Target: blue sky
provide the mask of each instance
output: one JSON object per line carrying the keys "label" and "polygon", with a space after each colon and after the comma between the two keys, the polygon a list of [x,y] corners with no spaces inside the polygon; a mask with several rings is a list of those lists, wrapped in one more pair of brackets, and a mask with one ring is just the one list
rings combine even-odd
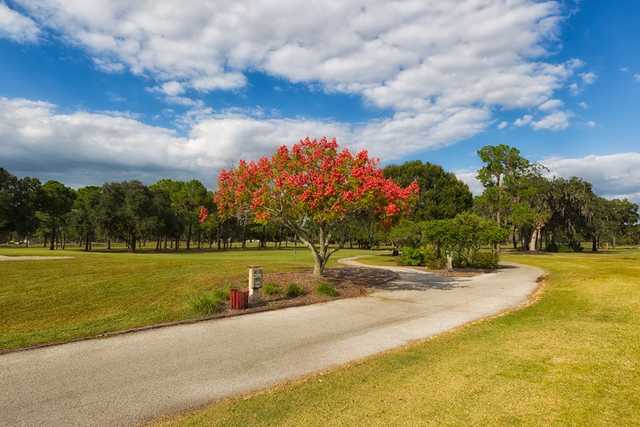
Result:
{"label": "blue sky", "polygon": [[416,159],[438,163],[455,172],[476,189],[472,171],[479,166],[475,151],[483,145],[504,143],[517,146],[528,158],[544,162],[556,175],[580,175],[592,181],[600,194],[640,199],[640,104],[640,51],[638,21],[640,3],[633,1],[604,2],[600,1],[553,2],[482,0],[400,3],[347,1],[303,7],[295,0],[245,5],[241,2],[193,2],[187,7],[168,1],[119,3],[106,1],[0,0],[0,165],[17,174],[59,179],[76,186],[120,179],[141,179],[147,182],[163,177],[200,178],[213,187],[216,172],[242,158],[251,158],[270,153],[274,147],[307,136],[336,136],[340,143],[355,150],[366,149],[387,163]]}

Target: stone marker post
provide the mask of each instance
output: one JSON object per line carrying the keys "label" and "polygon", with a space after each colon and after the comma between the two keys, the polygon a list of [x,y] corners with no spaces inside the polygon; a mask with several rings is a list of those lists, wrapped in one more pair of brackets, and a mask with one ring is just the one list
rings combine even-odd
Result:
{"label": "stone marker post", "polygon": [[249,266],[249,281],[248,285],[249,295],[249,303],[254,304],[259,303],[261,299],[261,290],[263,279],[263,271],[262,267],[258,266]]}

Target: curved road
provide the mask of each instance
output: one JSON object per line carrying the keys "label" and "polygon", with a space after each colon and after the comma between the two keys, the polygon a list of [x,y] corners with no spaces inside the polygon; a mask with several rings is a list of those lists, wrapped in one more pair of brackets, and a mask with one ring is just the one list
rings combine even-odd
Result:
{"label": "curved road", "polygon": [[[368,296],[191,324],[175,326],[33,350],[0,355],[0,425],[130,425],[204,404],[225,397],[267,387],[273,384],[339,365],[420,339],[429,337],[468,322],[497,313],[525,302],[537,286],[536,280],[542,273],[540,269],[512,264],[494,273],[468,278],[444,278],[409,268],[383,267],[395,272],[395,278]],[[361,267],[354,259],[345,259],[344,264]]]}

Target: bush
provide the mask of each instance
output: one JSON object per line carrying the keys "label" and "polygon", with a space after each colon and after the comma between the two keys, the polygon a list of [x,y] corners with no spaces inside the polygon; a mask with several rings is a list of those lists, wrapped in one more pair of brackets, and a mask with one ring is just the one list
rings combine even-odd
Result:
{"label": "bush", "polygon": [[401,252],[401,256],[399,262],[401,265],[414,266],[419,266],[424,265],[424,254],[422,249],[418,248],[404,247]]}
{"label": "bush", "polygon": [[330,297],[334,297],[338,296],[338,293],[334,286],[330,284],[326,283],[322,283],[316,288],[316,292],[321,295],[324,295]]}
{"label": "bush", "polygon": [[277,284],[273,283],[266,283],[264,287],[264,293],[268,296],[274,296],[281,295],[283,291],[281,286]]}
{"label": "bush", "polygon": [[286,290],[286,297],[289,298],[295,298],[301,296],[305,294],[305,290],[300,286],[296,284],[289,284]]}
{"label": "bush", "polygon": [[473,257],[470,267],[474,268],[485,269],[498,269],[499,257],[498,253],[488,252],[477,252]]}
{"label": "bush", "polygon": [[223,310],[225,306],[225,302],[228,297],[223,297],[225,291],[221,290],[217,290],[212,293],[193,297],[190,301],[190,306],[195,313],[205,316],[217,313]]}
{"label": "bush", "polygon": [[446,266],[446,260],[442,256],[438,256],[436,251],[434,247],[427,246],[422,249],[424,264],[427,268],[437,270],[444,269]]}

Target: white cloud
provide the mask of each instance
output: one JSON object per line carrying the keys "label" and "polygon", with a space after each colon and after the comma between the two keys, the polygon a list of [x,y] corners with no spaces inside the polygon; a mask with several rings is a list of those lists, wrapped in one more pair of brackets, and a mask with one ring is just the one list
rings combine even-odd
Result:
{"label": "white cloud", "polygon": [[33,20],[11,9],[2,1],[0,1],[0,38],[8,38],[21,43],[28,42],[33,42],[37,41],[40,31],[38,27]]}
{"label": "white cloud", "polygon": [[514,121],[514,125],[518,127],[522,127],[527,125],[531,123],[533,119],[532,115],[527,114],[519,118]]}
{"label": "white cloud", "polygon": [[232,111],[216,114],[209,108],[193,109],[180,121],[188,133],[182,137],[172,130],[143,123],[133,114],[120,114],[112,112],[86,112],[62,113],[51,103],[0,97],[0,162],[9,169],[34,174],[64,170],[71,176],[77,171],[92,169],[113,171],[112,176],[127,171],[161,177],[169,173],[180,173],[200,176],[209,184],[220,168],[231,166],[241,158],[253,159],[271,152],[280,145],[294,143],[305,136],[316,137],[326,136],[337,137],[341,144],[355,150],[365,149],[386,160],[393,160],[415,151],[440,147],[471,136],[483,130],[488,120],[488,110],[452,108],[444,111],[436,110],[419,114],[398,114],[391,118],[357,125],[328,121],[260,117],[261,113],[250,115],[245,112]]}
{"label": "white cloud", "polygon": [[503,121],[499,123],[497,127],[501,130],[507,128],[508,126],[508,122],[504,121]]}
{"label": "white cloud", "polygon": [[584,73],[580,73],[579,75],[585,85],[589,85],[593,84],[597,80],[597,76],[595,73],[591,72],[588,72]]}
{"label": "white cloud", "polygon": [[260,70],[295,82],[320,83],[326,90],[360,94],[371,104],[399,111],[422,111],[435,107],[440,108],[482,106],[531,107],[547,100],[583,62],[575,59],[556,65],[543,62],[548,44],[556,40],[563,9],[556,1],[539,2],[526,0],[478,2],[474,0],[394,3],[383,0],[303,3],[292,0],[277,2],[190,2],[188,7],[177,7],[173,1],[134,2],[53,0],[16,0],[41,22],[61,32],[71,41],[83,47],[94,57],[104,57],[125,65],[133,72],[148,74],[162,83],[174,81],[197,91],[240,88],[246,84],[245,70]]}
{"label": "white cloud", "polygon": [[477,178],[477,171],[463,170],[455,171],[455,175],[456,175],[458,179],[467,184],[471,192],[476,196],[482,194],[484,188],[481,182]]}
{"label": "white cloud", "polygon": [[565,104],[560,100],[556,99],[552,99],[545,102],[538,107],[540,110],[546,112],[556,110],[561,108]]}
{"label": "white cloud", "polygon": [[569,91],[573,96],[577,96],[582,90],[578,84],[576,83],[571,83],[569,86]]}
{"label": "white cloud", "polygon": [[[0,153],[19,152],[30,144],[49,146],[56,138],[81,148],[78,160],[66,159],[70,164],[110,162],[132,167],[134,159],[144,167],[157,155],[142,156],[143,148],[177,156],[150,162],[157,168],[198,171],[200,167],[219,167],[239,158],[262,154],[281,143],[292,143],[304,136],[335,136],[351,147],[369,149],[373,154],[392,159],[454,143],[475,135],[493,124],[491,111],[536,107],[549,102],[585,64],[577,58],[556,65],[546,62],[556,47],[563,10],[559,2],[524,0],[455,0],[405,2],[400,4],[383,0],[357,0],[346,2],[304,2],[288,0],[277,2],[210,2],[193,0],[181,6],[170,0],[138,1],[15,0],[42,26],[54,30],[65,40],[84,49],[99,69],[114,73],[126,70],[150,78],[150,90],[169,102],[191,107],[194,113],[183,117],[177,126],[187,134],[182,137],[167,129],[150,126],[136,120],[83,112],[61,114],[55,106],[35,109],[40,120],[15,125],[18,129],[34,128],[54,136],[31,143],[13,131]],[[197,98],[198,92],[238,89],[247,85],[246,72],[258,71],[325,90],[361,95],[366,104],[391,110],[389,117],[357,124],[318,120],[273,118],[231,113],[214,114]],[[150,141],[123,147],[124,142],[111,142],[111,138],[121,137],[122,127],[129,128],[131,138]],[[114,146],[124,152],[136,149],[124,164],[109,154]],[[4,108],[18,100],[3,100]],[[92,127],[85,123],[87,116],[95,122]],[[537,126],[545,126],[545,117]]]}
{"label": "white cloud", "polygon": [[583,109],[588,109],[589,106],[587,102],[579,102],[578,105],[579,106]]}
{"label": "white cloud", "polygon": [[554,175],[565,177],[577,176],[585,179],[594,185],[594,190],[600,195],[611,198],[616,197],[628,198],[640,203],[640,152],[630,152],[606,155],[590,155],[580,158],[552,158],[542,161]]}
{"label": "white cloud", "polygon": [[635,81],[640,82],[640,73],[637,73],[632,76],[634,77]]}
{"label": "white cloud", "polygon": [[545,116],[539,120],[531,122],[531,127],[535,130],[549,130],[556,131],[566,129],[569,125],[570,118],[570,114],[566,112],[561,111],[557,111],[552,113]]}
{"label": "white cloud", "polygon": [[594,121],[588,121],[585,123],[587,127],[593,128],[597,126],[597,123]]}

